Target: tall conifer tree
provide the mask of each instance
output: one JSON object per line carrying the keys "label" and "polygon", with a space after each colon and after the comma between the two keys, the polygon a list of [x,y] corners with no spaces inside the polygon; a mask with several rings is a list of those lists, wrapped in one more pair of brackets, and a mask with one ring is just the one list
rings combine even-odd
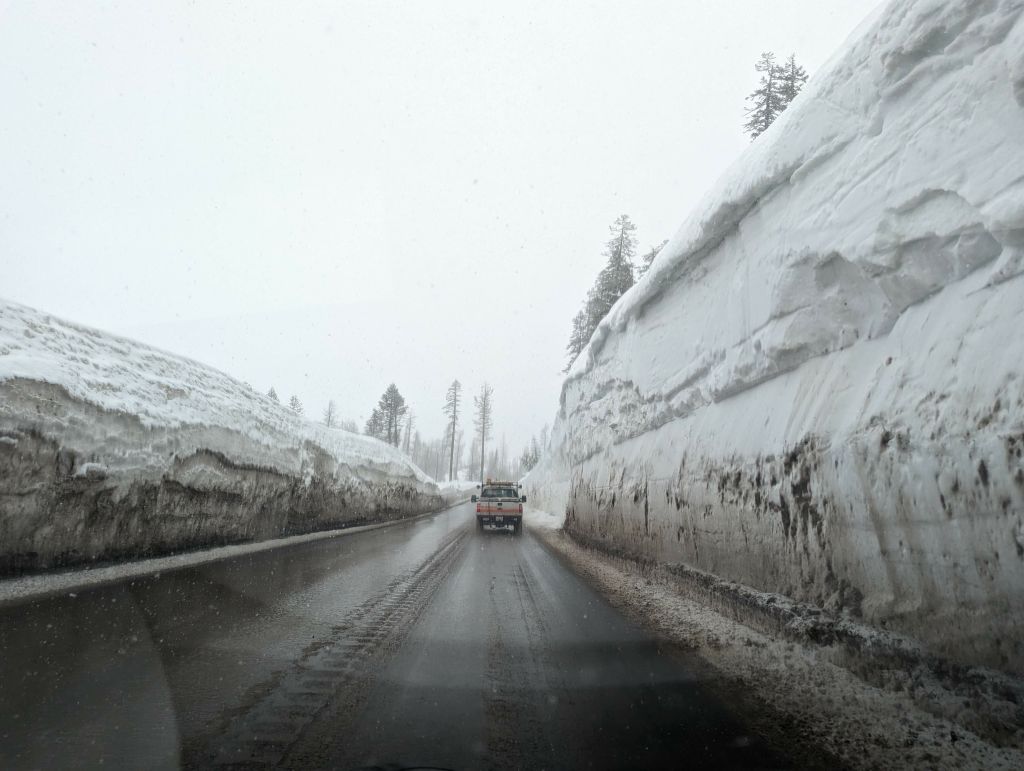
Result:
{"label": "tall conifer tree", "polygon": [[783,84],[780,75],[780,69],[775,61],[775,54],[771,52],[763,52],[754,69],[761,74],[759,87],[746,98],[750,105],[746,110],[747,119],[743,130],[754,139],[761,135],[774,121],[784,108]]}

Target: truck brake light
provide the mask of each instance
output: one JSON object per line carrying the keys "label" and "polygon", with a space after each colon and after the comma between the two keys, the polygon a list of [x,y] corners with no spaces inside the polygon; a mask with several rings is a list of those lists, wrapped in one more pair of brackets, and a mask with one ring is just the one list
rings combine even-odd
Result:
{"label": "truck brake light", "polygon": [[519,504],[518,509],[518,511],[521,515],[523,512],[523,508],[522,504]]}

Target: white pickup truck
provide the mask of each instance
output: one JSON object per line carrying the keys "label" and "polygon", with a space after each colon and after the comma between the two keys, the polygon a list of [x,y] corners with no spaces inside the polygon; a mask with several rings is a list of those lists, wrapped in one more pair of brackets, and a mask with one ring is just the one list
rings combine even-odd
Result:
{"label": "white pickup truck", "polygon": [[500,527],[512,527],[514,534],[519,535],[522,531],[523,505],[526,501],[526,497],[519,494],[520,485],[511,482],[487,480],[483,485],[478,485],[481,494],[471,496],[471,501],[476,503],[476,517],[479,530],[484,530],[485,526]]}

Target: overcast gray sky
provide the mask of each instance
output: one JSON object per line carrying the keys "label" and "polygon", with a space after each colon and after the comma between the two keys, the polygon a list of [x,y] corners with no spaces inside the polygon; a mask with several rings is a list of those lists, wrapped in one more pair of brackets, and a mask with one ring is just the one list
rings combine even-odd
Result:
{"label": "overcast gray sky", "polygon": [[473,392],[486,378],[495,388],[496,429],[516,451],[555,414],[569,324],[599,268],[608,226],[620,212],[632,215],[644,248],[671,236],[700,196],[749,143],[741,131],[745,95],[757,84],[752,64],[762,50],[796,54],[812,75],[875,6],[875,0],[604,2],[154,2],[0,2],[0,296],[206,361],[265,391],[272,383],[283,397],[296,393],[314,417],[334,397],[342,415],[363,421],[390,380],[404,392],[426,437],[441,434],[444,388],[456,376]]}

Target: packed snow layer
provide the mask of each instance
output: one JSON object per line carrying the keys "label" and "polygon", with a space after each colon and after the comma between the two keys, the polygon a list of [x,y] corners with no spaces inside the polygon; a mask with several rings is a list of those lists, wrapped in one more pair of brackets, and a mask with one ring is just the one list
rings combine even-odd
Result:
{"label": "packed snow layer", "polygon": [[166,552],[189,547],[258,539],[403,516],[439,507],[443,500],[434,482],[397,450],[374,439],[315,424],[215,369],[126,339],[76,325],[23,306],[0,300],[0,572]]}
{"label": "packed snow layer", "polygon": [[630,553],[691,566],[768,591],[844,611],[917,637],[951,658],[1024,672],[1024,169],[1024,0],[896,0],[874,15],[716,186],[661,253],[647,275],[614,307],[568,375],[549,452],[525,483],[532,502],[567,514],[567,527]]}

